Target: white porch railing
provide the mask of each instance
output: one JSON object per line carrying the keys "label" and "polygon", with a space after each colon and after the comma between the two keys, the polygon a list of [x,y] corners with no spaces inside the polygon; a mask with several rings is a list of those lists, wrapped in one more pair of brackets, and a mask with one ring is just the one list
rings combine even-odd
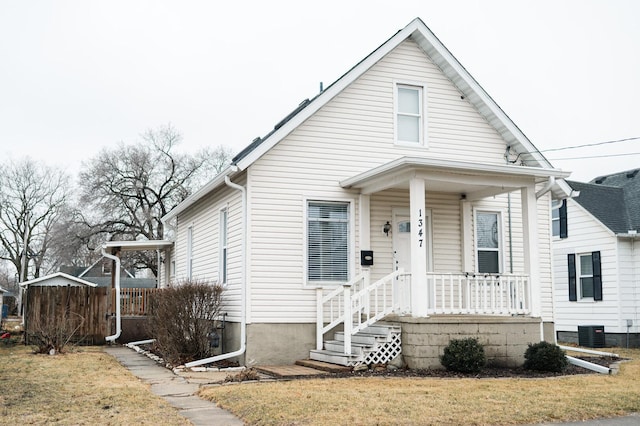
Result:
{"label": "white porch railing", "polygon": [[323,297],[323,288],[317,288],[317,310],[316,331],[317,341],[316,346],[319,351],[323,348],[323,335],[341,323],[344,324],[344,348],[346,356],[351,354],[351,336],[396,310],[398,306],[396,299],[398,294],[394,290],[394,283],[399,276],[405,275],[401,269],[386,276],[370,285],[368,272],[362,273],[349,282],[342,285]]}
{"label": "white porch railing", "polygon": [[499,275],[469,274],[450,274],[427,273],[427,281],[429,289],[429,314],[467,314],[490,315],[522,315],[529,314],[531,310],[529,281],[528,276],[507,274]]}

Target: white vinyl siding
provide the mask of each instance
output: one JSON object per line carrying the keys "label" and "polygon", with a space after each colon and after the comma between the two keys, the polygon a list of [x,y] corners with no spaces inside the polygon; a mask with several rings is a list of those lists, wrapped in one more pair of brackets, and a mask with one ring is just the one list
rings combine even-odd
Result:
{"label": "white vinyl siding", "polygon": [[[224,295],[224,311],[228,313],[228,321],[239,321],[242,270],[245,264],[245,260],[242,256],[242,234],[243,230],[242,213],[242,203],[240,192],[224,186],[216,191],[206,196],[177,217],[177,226],[174,256],[175,262],[175,281],[185,280],[187,269],[186,254],[188,225],[193,224],[195,232],[192,249],[193,267],[192,275],[195,279],[211,282],[220,282],[220,239],[219,230],[221,209],[227,209],[227,279]],[[233,178],[234,182],[242,185],[246,183],[244,178]]]}
{"label": "white vinyl siding", "polygon": [[[571,222],[569,236],[565,239],[553,240],[554,296],[556,330],[561,331],[570,331],[577,332],[577,325],[605,325],[605,332],[626,332],[626,328],[621,327],[619,286],[620,274],[618,267],[618,245],[616,236],[573,200],[567,200],[568,216]],[[569,301],[569,287],[567,254],[576,254],[576,274],[580,266],[578,259],[579,255],[595,252],[599,250],[601,259],[602,295],[602,301],[595,301],[591,298],[583,299],[578,298],[577,302]]]}
{"label": "white vinyl siding", "polygon": [[[306,285],[305,233],[307,224],[304,209],[307,200],[337,200],[351,198],[352,215],[359,215],[358,191],[343,190],[339,185],[340,181],[402,156],[425,155],[425,147],[396,144],[394,97],[397,82],[421,82],[428,90],[422,91],[425,99],[424,118],[428,125],[425,141],[430,158],[504,165],[505,140],[477,112],[413,41],[407,40],[381,60],[250,166],[248,173],[248,190],[251,213],[249,234],[251,321],[277,323],[314,322],[316,297],[313,286]],[[359,241],[359,220],[353,220],[349,260],[354,275],[360,272],[359,253],[362,248],[374,250],[374,264],[371,269],[372,280],[392,272],[392,237],[385,237],[381,227],[391,218],[392,207],[408,207],[408,190],[388,190],[371,195],[370,247],[361,247]],[[432,192],[427,186],[426,204],[432,213],[433,247],[433,269],[437,272],[462,272],[460,245],[460,194]],[[515,273],[522,273],[522,256],[520,196],[517,192],[513,204]],[[478,203],[483,209],[506,211],[506,195]],[[550,294],[551,286],[548,258],[540,270],[546,281],[542,286]],[[548,198],[541,208],[546,222],[550,221]],[[545,228],[547,240],[550,232],[548,224]]]}

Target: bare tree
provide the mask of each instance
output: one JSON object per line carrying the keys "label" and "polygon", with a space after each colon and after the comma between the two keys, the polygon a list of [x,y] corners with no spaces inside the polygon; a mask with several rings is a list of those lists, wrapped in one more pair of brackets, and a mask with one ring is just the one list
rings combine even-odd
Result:
{"label": "bare tree", "polygon": [[101,257],[100,251],[96,250],[104,240],[104,236],[94,233],[90,226],[85,223],[85,216],[78,207],[72,207],[65,210],[62,214],[61,220],[57,221],[51,232],[50,247],[50,263],[53,270],[59,270],[63,266],[70,266],[85,267],[91,265]]}
{"label": "bare tree", "polygon": [[30,264],[32,268],[32,277],[39,277],[42,269],[46,268],[52,228],[59,219],[61,212],[67,204],[69,195],[69,177],[64,171],[46,166],[28,158],[6,164],[0,169],[0,259],[10,262],[14,267],[21,282],[28,278]]}
{"label": "bare tree", "polygon": [[[144,132],[141,143],[126,145],[122,143],[111,149],[104,149],[86,165],[80,175],[81,199],[83,210],[93,211],[93,216],[85,215],[84,221],[92,230],[93,234],[101,234],[112,240],[154,240],[163,238],[162,217],[181,202],[206,180],[210,179],[229,163],[229,150],[224,148],[216,151],[204,150],[192,155],[178,153],[174,150],[181,140],[181,135],[170,125]],[[133,252],[135,268],[150,268],[157,276],[157,258],[155,253]]]}

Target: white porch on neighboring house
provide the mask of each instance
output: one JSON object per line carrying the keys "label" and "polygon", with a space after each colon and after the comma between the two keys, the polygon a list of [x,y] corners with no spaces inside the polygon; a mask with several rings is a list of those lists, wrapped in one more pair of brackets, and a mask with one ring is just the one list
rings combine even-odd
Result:
{"label": "white porch on neighboring house", "polygon": [[[404,157],[342,181],[342,188],[359,189],[359,241],[361,249],[371,246],[371,230],[378,227],[371,224],[371,199],[379,192],[395,189],[409,192],[409,208],[395,209],[389,224],[392,232],[406,232],[402,237],[394,236],[394,272],[372,283],[369,267],[363,265],[359,276],[328,294],[319,288],[317,298],[317,350],[326,346],[322,337],[336,326],[343,324],[344,355],[352,356],[352,338],[378,321],[391,315],[421,319],[445,315],[465,316],[469,322],[481,316],[538,318],[539,325],[541,315],[540,278],[538,252],[538,213],[537,198],[553,188],[556,178],[566,177],[566,173],[558,170],[508,165],[490,165]],[[494,273],[478,273],[476,243],[472,219],[474,202],[507,193],[519,194],[517,215],[521,221],[521,271],[515,274],[504,267]],[[460,270],[443,270],[442,265],[434,264],[433,251],[439,248],[431,241],[432,225],[428,193],[457,194],[460,214]],[[396,251],[405,244],[408,252],[403,259]],[[398,237],[406,239],[405,243],[398,243]]]}

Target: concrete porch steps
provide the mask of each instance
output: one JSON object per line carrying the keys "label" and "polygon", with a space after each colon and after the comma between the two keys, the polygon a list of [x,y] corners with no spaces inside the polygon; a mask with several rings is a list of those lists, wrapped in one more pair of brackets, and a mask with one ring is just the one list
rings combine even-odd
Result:
{"label": "concrete porch steps", "polygon": [[400,338],[401,328],[395,324],[378,323],[364,329],[351,337],[351,354],[347,356],[344,352],[344,332],[335,332],[333,340],[329,340],[324,342],[323,350],[310,350],[310,359],[317,361],[351,367],[364,363],[369,363],[373,360],[385,359],[385,352],[389,351],[390,344],[399,347],[398,343]]}

